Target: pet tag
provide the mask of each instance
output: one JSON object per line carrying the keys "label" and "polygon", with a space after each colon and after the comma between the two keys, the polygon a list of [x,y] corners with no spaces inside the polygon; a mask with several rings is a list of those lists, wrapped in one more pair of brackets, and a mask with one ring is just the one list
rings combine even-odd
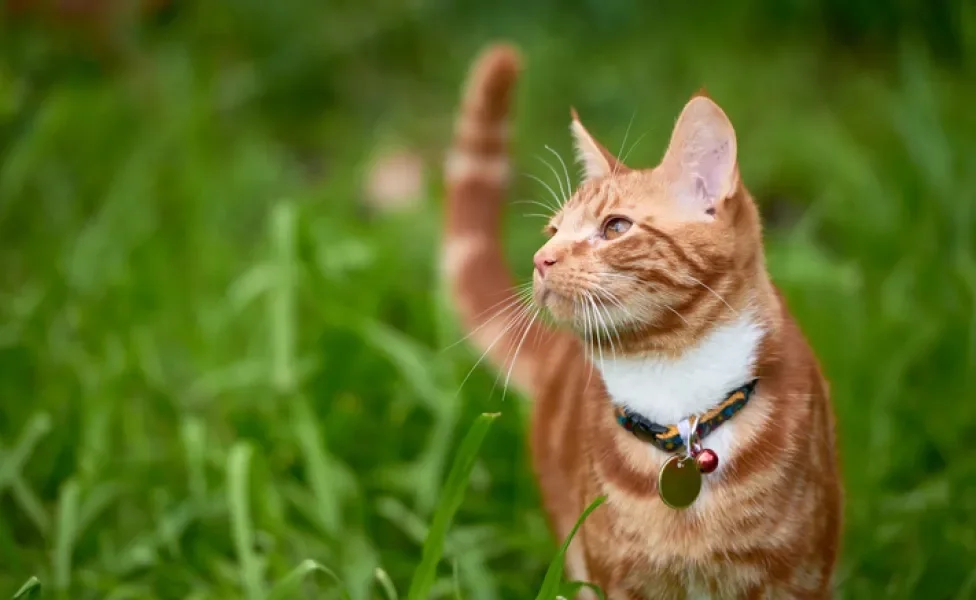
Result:
{"label": "pet tag", "polygon": [[665,504],[672,508],[683,509],[691,505],[700,493],[702,482],[702,476],[694,458],[687,456],[680,456],[676,455],[669,458],[661,468],[658,479],[658,489],[659,495]]}

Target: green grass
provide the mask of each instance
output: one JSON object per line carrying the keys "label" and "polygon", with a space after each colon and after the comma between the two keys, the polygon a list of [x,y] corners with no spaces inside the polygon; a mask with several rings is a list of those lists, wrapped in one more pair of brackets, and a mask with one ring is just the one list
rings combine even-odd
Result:
{"label": "green grass", "polygon": [[[938,45],[912,27],[942,22],[886,13],[884,34],[853,46],[838,46],[828,30],[808,23],[806,1],[775,11],[763,0],[700,15],[641,4],[576,2],[571,6],[421,2],[392,5],[374,0],[360,5],[302,2],[185,6],[149,28],[120,31],[111,68],[90,58],[79,41],[17,24],[0,26],[0,596],[13,597],[32,576],[51,598],[383,598],[406,597],[422,563],[424,578],[412,596],[481,600],[536,597],[560,548],[547,532],[528,463],[526,405],[481,367],[460,387],[477,358],[463,343],[435,273],[441,196],[435,180],[416,209],[401,215],[369,215],[360,208],[364,160],[379,146],[410,143],[433,162],[440,160],[466,65],[481,44],[496,35],[516,40],[527,55],[527,69],[519,90],[516,156],[520,171],[548,179],[546,143],[569,157],[568,106],[575,105],[593,133],[616,150],[633,115],[628,161],[641,166],[657,161],[682,102],[704,84],[737,124],[743,173],[766,216],[769,267],[823,362],[838,414],[847,495],[846,534],[838,585],[842,598],[976,598],[976,402],[976,118],[976,19],[962,7]],[[506,242],[515,271],[526,277],[540,224],[512,205]],[[464,495],[450,473],[465,435],[482,413],[499,413],[469,469]],[[517,179],[512,200],[543,196],[542,187],[527,177]],[[427,546],[442,538],[443,557]]]}

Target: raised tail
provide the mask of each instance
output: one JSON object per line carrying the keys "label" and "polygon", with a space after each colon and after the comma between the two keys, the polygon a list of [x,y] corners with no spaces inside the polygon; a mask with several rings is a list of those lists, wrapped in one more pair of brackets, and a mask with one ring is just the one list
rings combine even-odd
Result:
{"label": "raised tail", "polygon": [[[514,279],[505,262],[501,239],[502,218],[510,174],[508,144],[509,120],[514,88],[521,65],[519,53],[507,44],[489,46],[476,60],[469,75],[455,127],[454,140],[446,159],[445,178],[447,195],[443,255],[443,267],[454,303],[471,342],[523,393],[535,396],[545,372],[551,372],[552,368],[544,368],[548,355],[564,344],[553,344],[549,337],[564,338],[562,334],[549,331],[534,317],[536,313],[515,294]],[[544,335],[547,343],[541,344]]]}

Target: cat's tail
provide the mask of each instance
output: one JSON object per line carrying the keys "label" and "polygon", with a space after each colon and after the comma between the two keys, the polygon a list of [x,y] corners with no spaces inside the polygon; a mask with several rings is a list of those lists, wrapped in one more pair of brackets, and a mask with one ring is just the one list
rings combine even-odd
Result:
{"label": "cat's tail", "polygon": [[533,394],[544,347],[540,342],[546,330],[533,316],[534,312],[515,293],[512,276],[505,262],[501,239],[501,225],[510,172],[508,142],[510,109],[521,63],[519,53],[507,44],[496,44],[485,49],[474,63],[465,87],[451,147],[447,156],[444,173],[447,194],[445,232],[442,252],[443,268],[454,304],[471,342],[524,393]]}

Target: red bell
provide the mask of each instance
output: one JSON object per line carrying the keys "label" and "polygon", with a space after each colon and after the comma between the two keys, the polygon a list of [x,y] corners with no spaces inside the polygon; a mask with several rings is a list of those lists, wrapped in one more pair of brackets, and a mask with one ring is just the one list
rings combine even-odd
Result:
{"label": "red bell", "polygon": [[704,449],[695,456],[696,463],[700,472],[706,474],[711,473],[717,469],[719,462],[717,454],[712,449]]}

